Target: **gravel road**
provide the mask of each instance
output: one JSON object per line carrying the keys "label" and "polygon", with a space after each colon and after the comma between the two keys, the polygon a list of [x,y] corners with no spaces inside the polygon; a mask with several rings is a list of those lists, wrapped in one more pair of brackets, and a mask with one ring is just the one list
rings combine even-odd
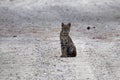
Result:
{"label": "gravel road", "polygon": [[[65,1],[59,0],[29,0],[0,0],[0,80],[120,80],[120,5],[120,0],[103,0],[105,1],[97,0],[63,0]],[[72,25],[70,35],[77,49],[77,57],[73,58],[60,58],[61,52],[59,34],[61,30],[61,21],[66,23],[71,22]]]}

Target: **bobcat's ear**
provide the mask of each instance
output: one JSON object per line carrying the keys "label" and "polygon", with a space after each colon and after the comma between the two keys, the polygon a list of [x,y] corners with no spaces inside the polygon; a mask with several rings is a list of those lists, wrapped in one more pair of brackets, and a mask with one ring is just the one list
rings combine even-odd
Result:
{"label": "bobcat's ear", "polygon": [[62,28],[64,25],[64,23],[61,23]]}
{"label": "bobcat's ear", "polygon": [[68,23],[68,26],[71,27],[71,23]]}

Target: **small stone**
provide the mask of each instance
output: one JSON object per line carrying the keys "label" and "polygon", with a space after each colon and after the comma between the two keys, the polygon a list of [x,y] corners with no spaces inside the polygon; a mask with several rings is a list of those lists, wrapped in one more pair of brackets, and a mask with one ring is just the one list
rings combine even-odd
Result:
{"label": "small stone", "polygon": [[57,71],[62,72],[60,69],[57,69]]}
{"label": "small stone", "polygon": [[18,79],[20,79],[20,76],[17,76]]}
{"label": "small stone", "polygon": [[10,77],[11,76],[14,74],[10,73]]}
{"label": "small stone", "polygon": [[66,9],[66,11],[69,11],[69,9]]}
{"label": "small stone", "polygon": [[56,68],[56,65],[52,65],[55,66]]}
{"label": "small stone", "polygon": [[37,76],[37,74],[34,75]]}
{"label": "small stone", "polygon": [[87,29],[90,30],[90,27],[88,25]]}
{"label": "small stone", "polygon": [[18,75],[18,73],[15,74]]}
{"label": "small stone", "polygon": [[13,0],[8,0],[11,1],[15,1]]}
{"label": "small stone", "polygon": [[15,34],[13,37],[17,37]]}

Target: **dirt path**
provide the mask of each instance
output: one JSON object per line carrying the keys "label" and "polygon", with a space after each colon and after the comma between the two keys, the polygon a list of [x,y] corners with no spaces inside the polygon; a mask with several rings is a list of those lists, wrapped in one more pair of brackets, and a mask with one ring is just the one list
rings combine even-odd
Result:
{"label": "dirt path", "polygon": [[91,39],[87,37],[77,36],[77,32],[75,35],[78,37],[73,37],[73,34],[71,35],[76,45],[78,54],[76,58],[60,58],[59,56],[61,55],[60,48],[59,36],[59,32],[57,32],[61,29],[48,30],[46,34],[44,31],[41,31],[36,28],[32,28],[32,27],[28,29],[23,29],[27,32],[21,31],[21,35],[16,33],[16,36],[13,35],[13,33],[9,33],[9,37],[5,35],[1,35],[4,36],[0,38],[0,80],[100,80],[98,79],[107,80],[119,80],[119,58],[120,60],[119,54],[120,48],[119,50],[120,45],[119,41],[114,41],[114,40],[111,42],[98,39]]}
{"label": "dirt path", "polygon": [[[120,78],[120,5],[120,0],[103,0],[105,1],[97,0],[70,0],[72,1],[66,0],[27,0],[0,0],[0,80],[119,80]],[[77,53],[78,53],[77,57],[73,58],[61,58],[59,57],[61,54],[59,37],[60,27],[61,21],[66,23],[71,22],[72,26],[70,34],[77,48]]]}

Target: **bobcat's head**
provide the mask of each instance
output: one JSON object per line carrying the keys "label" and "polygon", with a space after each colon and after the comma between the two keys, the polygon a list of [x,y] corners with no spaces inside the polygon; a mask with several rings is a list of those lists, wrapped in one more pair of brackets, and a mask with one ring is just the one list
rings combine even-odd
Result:
{"label": "bobcat's head", "polygon": [[63,23],[61,24],[62,28],[62,33],[65,34],[69,34],[71,25],[71,23],[66,24],[66,25]]}

